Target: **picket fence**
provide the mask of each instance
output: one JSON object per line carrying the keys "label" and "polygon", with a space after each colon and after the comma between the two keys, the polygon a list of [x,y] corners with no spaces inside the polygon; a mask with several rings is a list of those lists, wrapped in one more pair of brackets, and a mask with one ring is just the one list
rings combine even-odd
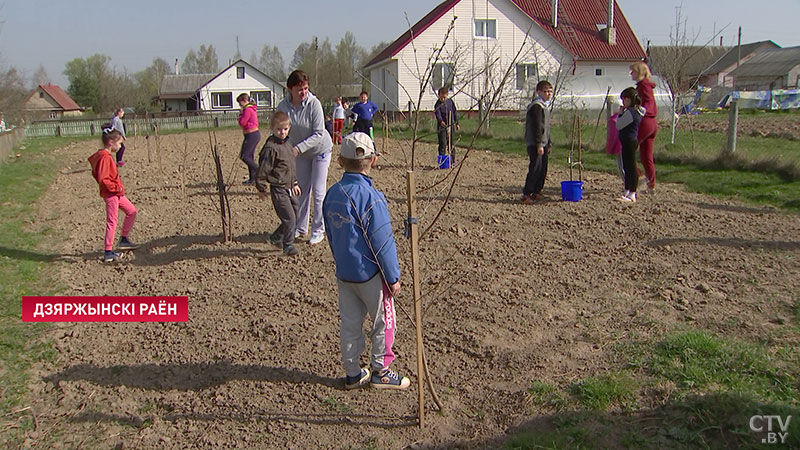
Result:
{"label": "picket fence", "polygon": [[[200,113],[191,115],[152,117],[130,117],[126,115],[123,119],[126,135],[132,136],[136,134],[141,135],[154,134],[157,127],[160,132],[172,130],[192,130],[238,126],[238,111],[218,113]],[[25,129],[25,137],[68,136],[84,136],[99,135],[102,131],[102,125],[109,123],[109,119],[94,119],[92,120],[53,120],[39,121],[29,124]],[[261,123],[267,123],[272,116],[273,110],[259,110],[259,119]]]}

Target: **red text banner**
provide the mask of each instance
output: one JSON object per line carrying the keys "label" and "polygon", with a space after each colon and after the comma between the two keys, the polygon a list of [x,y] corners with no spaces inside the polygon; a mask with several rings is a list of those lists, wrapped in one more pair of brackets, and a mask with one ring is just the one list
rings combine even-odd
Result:
{"label": "red text banner", "polygon": [[132,296],[24,296],[22,300],[22,322],[186,322],[188,318],[188,296],[154,296],[150,297]]}

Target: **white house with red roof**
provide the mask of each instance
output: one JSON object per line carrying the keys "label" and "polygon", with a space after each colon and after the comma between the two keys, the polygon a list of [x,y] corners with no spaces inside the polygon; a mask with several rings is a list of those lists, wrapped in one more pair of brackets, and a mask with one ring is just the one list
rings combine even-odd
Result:
{"label": "white house with red roof", "polygon": [[23,108],[26,114],[35,116],[36,118],[45,116],[51,119],[58,119],[66,117],[73,117],[82,115],[83,111],[81,107],[65,92],[57,85],[46,84],[40,85],[30,95]]}
{"label": "white house with red roof", "polygon": [[[617,94],[627,86],[633,85],[629,73],[629,64],[645,59],[646,54],[615,0],[448,0],[441,3],[364,66],[371,79],[371,100],[390,111],[407,111],[411,101],[416,103],[420,93],[420,75],[429,65],[433,71],[422,98],[421,110],[431,110],[436,100],[436,90],[445,85],[449,85],[458,109],[474,109],[486,86],[498,86],[506,71],[511,67],[501,102],[494,109],[518,110],[529,102],[539,80],[546,79],[557,85],[557,97],[584,107],[600,107],[609,89],[611,94]],[[440,46],[443,50],[435,60],[430,60]],[[447,40],[446,35],[452,22],[453,27]]]}
{"label": "white house with red roof", "polygon": [[239,59],[218,73],[196,74],[171,74],[165,75],[160,86],[159,99],[162,103],[164,111],[230,111],[241,109],[235,99],[242,93],[247,93],[258,108],[273,109],[285,94],[286,88],[281,82],[274,80],[244,60]]}

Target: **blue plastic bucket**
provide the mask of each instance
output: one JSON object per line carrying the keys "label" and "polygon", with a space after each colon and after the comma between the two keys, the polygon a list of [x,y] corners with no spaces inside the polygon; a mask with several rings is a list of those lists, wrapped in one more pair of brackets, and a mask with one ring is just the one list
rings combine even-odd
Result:
{"label": "blue plastic bucket", "polygon": [[437,155],[437,165],[438,169],[448,169],[450,166],[450,156],[448,155]]}
{"label": "blue plastic bucket", "polygon": [[561,184],[562,199],[565,201],[576,202],[580,201],[582,198],[582,187],[584,183],[581,181],[562,181]]}

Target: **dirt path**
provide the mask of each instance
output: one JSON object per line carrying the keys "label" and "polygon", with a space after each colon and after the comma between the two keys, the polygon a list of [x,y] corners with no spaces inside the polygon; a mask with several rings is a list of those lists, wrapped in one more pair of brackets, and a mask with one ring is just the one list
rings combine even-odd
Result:
{"label": "dirt path", "polygon": [[[33,445],[142,448],[402,448],[412,443],[443,444],[491,438],[543,411],[529,401],[525,391],[534,379],[562,386],[616,366],[610,344],[630,338],[650,338],[686,325],[751,338],[767,334],[782,321],[790,321],[800,266],[800,221],[797,217],[685,192],[679,185],[660,185],[655,196],[642,195],[636,205],[616,203],[622,182],[611,175],[589,172],[583,202],[561,203],[557,182],[568,178],[563,170],[551,170],[543,204],[528,206],[515,202],[526,165],[524,159],[481,151],[471,154],[447,212],[422,244],[426,309],[425,328],[431,371],[448,410],[441,414],[428,413],[429,427],[421,431],[415,425],[416,391],[393,393],[364,390],[350,393],[341,390],[335,277],[328,244],[300,246],[300,257],[286,258],[265,239],[278,222],[270,205],[241,184],[245,166],[236,159],[241,136],[232,131],[219,134],[226,173],[234,182],[230,195],[236,242],[222,245],[206,133],[162,138],[162,175],[152,146],[150,164],[143,140],[125,154],[130,160],[121,172],[130,197],[140,212],[132,237],[144,247],[115,267],[100,263],[104,210],[85,160],[95,148],[73,145],[57,151],[65,166],[42,202],[36,227],[52,228],[65,235],[58,267],[66,295],[189,295],[190,321],[182,324],[148,323],[57,324],[51,335],[59,353],[56,364],[38,369],[32,386],[39,427],[28,442]],[[373,177],[389,199],[405,281],[410,281],[408,243],[401,238],[405,204],[405,172],[400,142],[393,142]],[[408,285],[398,301],[397,370],[413,377],[416,356]],[[439,186],[421,195],[422,228],[430,224],[444,194]],[[446,171],[419,170],[418,186],[429,186]],[[185,197],[177,165],[187,138]],[[436,149],[426,144],[421,151],[431,165]],[[341,175],[340,169],[331,167],[329,184]]]}

